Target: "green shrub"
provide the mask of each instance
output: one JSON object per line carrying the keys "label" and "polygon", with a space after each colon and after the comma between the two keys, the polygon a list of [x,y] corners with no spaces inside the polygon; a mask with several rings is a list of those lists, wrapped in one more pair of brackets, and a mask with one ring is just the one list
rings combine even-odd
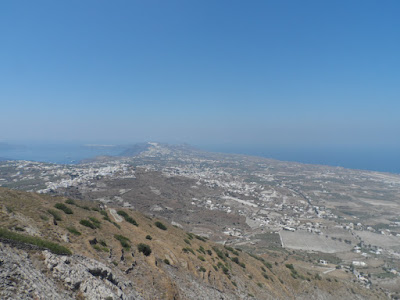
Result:
{"label": "green shrub", "polygon": [[261,288],[263,288],[263,284],[259,282],[259,283],[256,284]]}
{"label": "green shrub", "polygon": [[213,266],[214,270],[217,271],[218,271],[218,267],[214,265]]}
{"label": "green shrub", "polygon": [[130,247],[130,242],[129,238],[126,237],[121,235],[114,235],[114,238],[118,240],[123,248],[127,249],[128,250],[129,250],[131,246]]}
{"label": "green shrub", "polygon": [[189,253],[189,252],[193,254],[194,255],[195,254],[193,249],[189,247],[185,247],[187,248],[183,248],[182,251],[185,253]]}
{"label": "green shrub", "polygon": [[285,264],[286,267],[291,270],[294,270],[294,268],[293,264]]}
{"label": "green shrub", "polygon": [[73,254],[72,253],[68,248],[67,248],[58,244],[49,241],[43,240],[37,237],[29,236],[24,235],[9,231],[7,229],[1,228],[0,229],[0,237],[3,238],[29,244],[35,245],[42,248],[45,248],[56,254],[67,255]]}
{"label": "green shrub", "polygon": [[102,226],[100,225],[101,223],[97,218],[93,217],[89,217],[89,220],[93,223],[96,228],[100,228]]}
{"label": "green shrub", "polygon": [[227,267],[223,266],[222,267],[223,273],[226,275],[230,274],[229,273],[229,269]]}
{"label": "green shrub", "polygon": [[207,251],[206,249],[207,254],[211,256],[212,255],[212,251],[208,249]]}
{"label": "green shrub", "polygon": [[103,219],[111,223],[112,223],[112,221],[109,217],[106,211],[104,210],[100,210],[102,211],[99,211],[102,216],[103,214]]}
{"label": "green shrub", "polygon": [[162,230],[167,230],[167,228],[164,224],[159,221],[157,221],[153,224],[157,225],[155,226]]}
{"label": "green shrub", "polygon": [[152,237],[149,235],[148,234],[145,238],[148,240],[152,240]]}
{"label": "green shrub", "polygon": [[190,241],[188,239],[184,239],[184,241],[186,244],[191,245]]}
{"label": "green shrub", "polygon": [[48,216],[42,215],[40,215],[40,218],[44,221],[48,221],[49,220]]}
{"label": "green shrub", "polygon": [[107,246],[106,242],[103,240],[99,240],[99,244],[105,247]]}
{"label": "green shrub", "polygon": [[60,210],[64,211],[64,213],[69,214],[73,214],[73,213],[72,209],[65,205],[66,204],[60,203],[56,203],[54,207]]}
{"label": "green shrub", "polygon": [[81,225],[88,227],[92,229],[96,229],[97,228],[93,223],[88,220],[84,219],[83,218],[80,222]]}
{"label": "green shrub", "polygon": [[58,221],[62,221],[61,215],[56,211],[51,209],[49,209],[48,212],[50,214],[54,217],[54,219]]}
{"label": "green shrub", "polygon": [[238,257],[234,257],[230,259],[237,264],[239,264],[239,258]]}
{"label": "green shrub", "polygon": [[120,210],[116,212],[118,213],[116,214],[118,214],[124,218],[125,220],[126,221],[136,226],[138,226],[138,223],[124,211]]}
{"label": "green shrub", "polygon": [[199,260],[204,261],[205,261],[205,258],[203,256],[199,255],[198,258]]}
{"label": "green shrub", "polygon": [[192,233],[186,233],[190,241],[191,240],[192,240],[194,236]]}
{"label": "green shrub", "polygon": [[222,251],[215,246],[212,247],[212,248],[219,258],[225,261],[226,259],[226,258]]}
{"label": "green shrub", "polygon": [[242,262],[239,263],[239,264],[242,268],[246,268],[246,265]]}
{"label": "green shrub", "polygon": [[92,245],[92,247],[97,251],[102,252],[100,251],[105,252],[109,252],[109,249],[106,247],[101,247],[100,245],[96,244]]}
{"label": "green shrub", "polygon": [[143,243],[139,243],[137,247],[139,252],[143,253],[145,256],[149,256],[150,255],[152,251],[149,245]]}
{"label": "green shrub", "polygon": [[121,226],[115,222],[112,222],[113,225],[119,229],[121,229]]}
{"label": "green shrub", "polygon": [[207,239],[206,238],[201,236],[195,235],[195,238],[201,241],[206,242]]}
{"label": "green shrub", "polygon": [[66,229],[71,233],[78,236],[81,235],[81,232],[80,232],[76,229],[73,227],[67,227]]}
{"label": "green shrub", "polygon": [[206,269],[202,266],[200,266],[199,271],[202,272],[206,272]]}
{"label": "green shrub", "polygon": [[270,269],[272,269],[272,264],[264,260],[262,261],[265,266]]}
{"label": "green shrub", "polygon": [[237,286],[236,282],[232,281],[231,282],[236,288]]}
{"label": "green shrub", "polygon": [[75,205],[76,205],[75,201],[71,199],[67,199],[65,202],[66,204]]}
{"label": "green shrub", "polygon": [[170,261],[168,259],[164,259],[164,263],[168,265],[170,265]]}

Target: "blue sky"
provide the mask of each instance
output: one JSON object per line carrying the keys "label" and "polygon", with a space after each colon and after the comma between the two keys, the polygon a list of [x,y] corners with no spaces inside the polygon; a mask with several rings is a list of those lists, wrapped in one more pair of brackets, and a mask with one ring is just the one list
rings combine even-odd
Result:
{"label": "blue sky", "polygon": [[112,1],[10,1],[0,1],[0,141],[63,141],[123,143],[152,140],[176,143],[186,142],[198,145],[246,145],[290,147],[400,147],[400,1]]}

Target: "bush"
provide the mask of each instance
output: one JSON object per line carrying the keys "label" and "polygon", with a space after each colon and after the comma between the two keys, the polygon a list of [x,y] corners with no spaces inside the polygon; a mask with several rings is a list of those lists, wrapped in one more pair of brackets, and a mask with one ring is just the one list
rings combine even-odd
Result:
{"label": "bush", "polygon": [[263,263],[268,269],[272,269],[272,264],[264,260]]}
{"label": "bush", "polygon": [[212,255],[212,251],[208,249],[207,251],[206,249],[207,254],[211,256]]}
{"label": "bush", "polygon": [[222,251],[215,246],[212,247],[212,248],[219,258],[225,261],[226,259],[226,258]]}
{"label": "bush", "polygon": [[76,205],[75,201],[71,199],[69,199],[64,202],[71,205]]}
{"label": "bush", "polygon": [[139,252],[143,253],[145,256],[149,256],[151,253],[152,252],[150,246],[146,244],[142,243],[139,243],[137,247]]}
{"label": "bush", "polygon": [[284,265],[289,269],[292,270],[294,270],[294,268],[293,264],[288,264]]}
{"label": "bush", "polygon": [[121,226],[115,222],[112,222],[113,225],[119,229],[121,229]]}
{"label": "bush", "polygon": [[78,236],[81,235],[81,232],[80,232],[76,229],[73,227],[67,227],[66,229],[71,233]]}
{"label": "bush", "polygon": [[92,221],[92,222],[96,228],[100,228],[102,226],[100,225],[101,223],[97,218],[93,217],[89,217],[89,220]]}
{"label": "bush", "polygon": [[158,221],[155,222],[156,227],[157,227],[162,230],[167,230],[167,227],[162,223]]}
{"label": "bush", "polygon": [[60,210],[64,211],[64,213],[69,214],[73,214],[73,213],[72,209],[65,205],[66,204],[60,203],[56,203],[54,207]]}
{"label": "bush", "polygon": [[205,268],[201,266],[199,269],[200,272],[206,272],[206,269]]}
{"label": "bush", "polygon": [[152,240],[152,237],[149,235],[148,234],[145,238],[148,240]]}
{"label": "bush", "polygon": [[92,229],[96,229],[97,228],[93,223],[88,220],[82,219],[80,222],[81,225],[88,227]]}
{"label": "bush", "polygon": [[118,214],[124,218],[125,220],[126,221],[136,226],[138,226],[138,223],[124,211],[120,210],[116,212],[118,213],[116,214]]}
{"label": "bush", "polygon": [[130,242],[129,238],[126,237],[121,235],[114,235],[115,240],[116,239],[120,242],[122,247],[128,250],[129,250],[131,246],[130,247]]}
{"label": "bush", "polygon": [[201,236],[195,235],[195,238],[201,241],[206,242],[207,239],[206,238]]}
{"label": "bush", "polygon": [[189,253],[189,252],[193,254],[194,255],[195,254],[193,249],[189,247],[185,247],[187,248],[183,248],[182,251],[185,253]]}
{"label": "bush", "polygon": [[170,261],[168,259],[164,259],[164,263],[168,265],[170,265]]}
{"label": "bush", "polygon": [[48,212],[50,214],[54,217],[54,219],[58,221],[62,221],[61,215],[56,211],[51,209],[49,209]]}
{"label": "bush", "polygon": [[186,244],[191,245],[190,241],[189,240],[185,238],[184,241]]}
{"label": "bush", "polygon": [[239,264],[239,258],[238,257],[234,257],[230,259],[237,264]]}
{"label": "bush", "polygon": [[105,252],[109,252],[109,249],[107,247],[103,247],[97,244],[91,246],[97,251],[102,252],[100,251]]}
{"label": "bush", "polygon": [[112,222],[107,213],[105,210],[100,210],[102,211],[99,211],[102,216],[103,214],[103,219],[111,223],[112,223]]}
{"label": "bush", "polygon": [[69,249],[65,247],[58,244],[35,237],[31,236],[28,236],[12,232],[7,230],[3,228],[0,228],[0,237],[3,238],[19,242],[35,245],[39,247],[47,249],[56,254],[67,255],[71,255],[72,253]]}
{"label": "bush", "polygon": [[203,256],[199,255],[198,258],[199,260],[204,261],[205,261],[205,258]]}

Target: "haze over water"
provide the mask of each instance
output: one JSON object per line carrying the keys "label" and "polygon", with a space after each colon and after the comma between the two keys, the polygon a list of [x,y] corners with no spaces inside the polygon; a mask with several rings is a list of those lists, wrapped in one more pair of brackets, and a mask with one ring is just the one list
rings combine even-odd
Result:
{"label": "haze over water", "polygon": [[[311,148],[286,148],[252,146],[214,145],[198,145],[197,148],[209,151],[227,153],[233,153],[258,156],[263,157],[286,161],[291,161],[303,163],[345,167],[346,168],[396,173],[400,173],[400,150],[396,149],[356,149],[309,147]],[[74,164],[78,163],[82,160],[93,158],[100,155],[106,155],[115,156],[120,154],[128,146],[121,146],[108,144],[101,146],[87,144],[71,143],[46,143],[40,144],[36,143],[13,149],[4,150],[0,149],[0,158],[23,160],[28,160],[64,164]]]}

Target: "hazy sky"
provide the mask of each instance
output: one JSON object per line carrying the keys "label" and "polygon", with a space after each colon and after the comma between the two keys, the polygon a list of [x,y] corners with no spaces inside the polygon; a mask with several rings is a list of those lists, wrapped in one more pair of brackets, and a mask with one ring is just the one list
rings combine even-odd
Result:
{"label": "hazy sky", "polygon": [[232,144],[298,146],[311,145],[377,146],[385,147],[400,146],[400,1],[217,1],[148,1],[70,1],[36,1],[2,0],[0,6],[0,141],[31,140],[51,141],[122,142],[154,140],[198,144]]}

